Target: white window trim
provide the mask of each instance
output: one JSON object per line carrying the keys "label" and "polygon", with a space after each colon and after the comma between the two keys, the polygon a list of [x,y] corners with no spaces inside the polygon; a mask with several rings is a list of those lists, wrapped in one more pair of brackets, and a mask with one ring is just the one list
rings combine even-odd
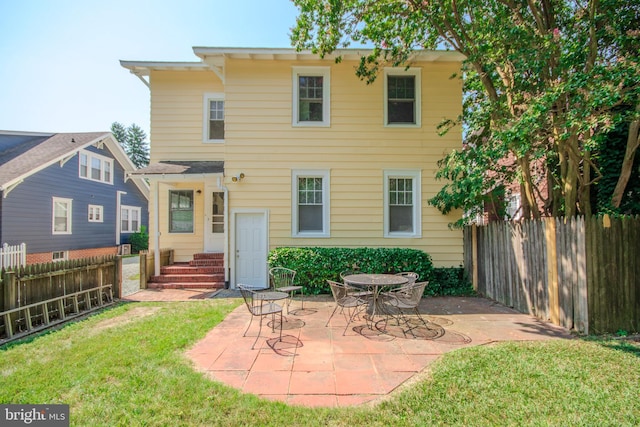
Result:
{"label": "white window trim", "polygon": [[[52,261],[55,262],[65,261],[68,260],[68,251],[53,251],[52,254]],[[55,254],[62,254],[62,257],[60,258],[54,258]]]}
{"label": "white window trim", "polygon": [[[129,211],[128,220],[128,230],[121,229],[121,233],[126,234],[130,233],[134,233],[140,231],[141,221],[141,207],[122,205],[121,208],[121,212],[125,210]],[[135,230],[133,230],[131,225],[132,217],[131,213],[136,210],[138,214],[138,228]],[[121,215],[121,222],[122,220],[122,213]]]}
{"label": "white window trim", "polygon": [[[196,233],[196,190],[189,188],[169,188],[167,194],[168,199],[167,204],[167,223],[166,227],[167,229],[167,233],[173,235],[192,235]],[[179,231],[171,231],[171,193],[174,192],[180,192],[182,191],[187,192],[191,192],[192,194],[193,207],[192,208],[193,215],[192,222],[192,231],[187,231],[183,232]]]}
{"label": "white window trim", "polygon": [[[53,197],[52,200],[52,235],[68,235],[72,234],[72,218],[73,214],[72,205],[72,199],[65,198]],[[67,219],[67,231],[55,231],[55,207],[56,203],[66,203],[68,207],[67,212],[68,212]]]}
{"label": "white window trim", "polygon": [[[292,68],[292,92],[293,96],[292,103],[292,126],[297,127],[330,127],[330,106],[331,102],[330,97],[330,88],[331,84],[330,79],[330,67],[318,67],[296,66]],[[299,76],[323,76],[323,121],[299,121]]]}
{"label": "white window trim", "polygon": [[[203,98],[203,134],[202,132],[203,143],[224,143],[225,139],[209,139],[209,124],[210,116],[209,118],[210,109],[209,102],[212,100],[221,101],[225,101],[225,94],[220,92],[213,92],[211,93],[204,93]],[[225,103],[225,126],[226,124],[226,101]]]}
{"label": "white window trim", "polygon": [[[90,151],[84,150],[80,150],[78,158],[78,176],[82,179],[108,184],[113,184],[114,176],[115,172],[114,167],[114,159],[94,153]],[[99,159],[101,162],[101,179],[93,179],[91,176],[91,169],[92,159]],[[81,160],[80,156],[84,154],[87,156],[87,176],[82,176],[81,165]],[[104,163],[110,164],[110,176],[108,181],[104,179],[104,171],[105,173]]]}
{"label": "white window trim", "polygon": [[[311,238],[330,238],[330,198],[329,194],[330,184],[330,170],[292,170],[292,212],[291,216],[292,220],[292,237]],[[323,179],[322,191],[323,193],[323,232],[299,232],[298,203],[298,178],[301,177],[309,178],[314,177],[319,177]]]}
{"label": "white window trim", "polygon": [[[384,170],[384,183],[383,187],[384,197],[384,238],[418,238],[422,237],[422,221],[421,206],[422,202],[421,181],[421,170]],[[413,200],[413,232],[389,232],[389,178],[412,178],[413,187],[412,189],[414,197]]]}
{"label": "white window trim", "polygon": [[[422,102],[421,89],[421,68],[417,67],[406,70],[403,68],[384,68],[384,99],[383,99],[384,115],[383,119],[385,127],[415,128],[421,128],[421,106]],[[416,122],[415,124],[403,123],[388,123],[388,76],[392,76],[396,75],[405,76],[415,76],[415,82],[416,86],[415,91],[415,116]]]}
{"label": "white window trim", "polygon": [[[88,207],[88,222],[97,223],[103,223],[104,221],[104,210],[103,206],[99,205],[95,205],[89,204]],[[99,217],[99,219],[95,219],[95,212],[97,212]],[[93,210],[94,212],[94,219],[91,218],[91,214]]]}

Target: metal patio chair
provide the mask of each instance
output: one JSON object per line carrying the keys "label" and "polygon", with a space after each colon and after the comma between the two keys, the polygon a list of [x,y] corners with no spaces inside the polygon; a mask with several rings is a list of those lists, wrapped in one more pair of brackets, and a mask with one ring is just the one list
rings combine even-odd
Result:
{"label": "metal patio chair", "polygon": [[271,315],[272,319],[272,332],[275,331],[276,314],[279,314],[280,318],[280,342],[282,339],[282,323],[283,319],[282,312],[283,308],[279,304],[261,299],[256,298],[256,291],[243,285],[238,284],[238,288],[251,315],[251,319],[249,324],[243,335],[245,337],[250,327],[254,317],[260,317],[260,325],[258,333],[252,347],[253,350],[261,333],[263,318],[266,316]]}
{"label": "metal patio chair", "polygon": [[384,304],[393,308],[395,313],[390,315],[397,319],[398,325],[403,324],[408,328],[403,330],[404,334],[410,333],[415,337],[413,331],[417,326],[411,325],[410,320],[406,312],[410,311],[417,316],[417,317],[425,327],[428,327],[425,319],[420,314],[418,308],[428,282],[418,282],[382,293]]}
{"label": "metal patio chair", "polygon": [[[355,318],[368,304],[367,300],[352,293],[358,289],[356,289],[344,284],[329,280],[327,280],[330,287],[336,305],[325,326],[327,327],[339,307],[345,316],[347,323],[343,332],[344,336],[348,328]],[[347,309],[347,313],[344,313],[344,309]]]}
{"label": "metal patio chair", "polygon": [[289,314],[289,307],[294,295],[296,291],[300,291],[301,304],[301,308],[304,308],[304,301],[303,286],[298,285],[294,285],[294,280],[297,271],[283,267],[274,267],[269,270],[270,284],[273,290],[288,293],[289,297],[286,301],[287,314]]}

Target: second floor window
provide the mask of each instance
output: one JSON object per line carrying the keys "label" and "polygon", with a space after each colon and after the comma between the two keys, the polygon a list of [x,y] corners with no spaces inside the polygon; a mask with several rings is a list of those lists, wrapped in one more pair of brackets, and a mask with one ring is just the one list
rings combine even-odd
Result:
{"label": "second floor window", "polygon": [[86,151],[81,151],[79,154],[79,174],[80,178],[111,184],[113,183],[113,159],[90,152]]}
{"label": "second floor window", "polygon": [[194,229],[194,198],[192,190],[171,190],[169,193],[169,233],[192,233]]}
{"label": "second floor window", "polygon": [[293,108],[293,126],[329,126],[330,122],[330,75],[328,67],[294,67],[293,72],[293,91],[294,95]]}
{"label": "second floor window", "polygon": [[204,128],[203,130],[205,142],[220,142],[224,141],[225,135],[225,102],[223,93],[206,93],[204,96]]}
{"label": "second floor window", "polygon": [[384,107],[385,113],[385,125],[392,126],[405,126],[416,127],[420,126],[420,117],[421,113],[420,102],[420,69],[401,70],[393,69],[385,69],[385,103]]}

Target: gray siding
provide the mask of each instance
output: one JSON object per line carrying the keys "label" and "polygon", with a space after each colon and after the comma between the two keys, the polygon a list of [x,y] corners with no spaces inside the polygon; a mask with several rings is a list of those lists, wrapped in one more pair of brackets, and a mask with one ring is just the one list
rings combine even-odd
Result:
{"label": "gray siding", "polygon": [[[148,226],[148,201],[132,181],[124,182],[124,171],[121,165],[114,160],[114,185],[79,178],[79,158],[77,154],[61,167],[59,162],[29,177],[9,193],[2,201],[2,243],[15,244],[26,242],[28,253],[35,253],[116,246],[117,190],[126,192],[121,198],[121,204],[141,207],[141,224]],[[53,235],[52,229],[53,197],[72,199],[72,235]],[[102,223],[88,222],[88,208],[89,204],[103,206],[104,217]],[[113,159],[113,156],[106,147],[101,150],[90,146],[87,150]],[[127,243],[129,234],[122,234],[121,243]]]}

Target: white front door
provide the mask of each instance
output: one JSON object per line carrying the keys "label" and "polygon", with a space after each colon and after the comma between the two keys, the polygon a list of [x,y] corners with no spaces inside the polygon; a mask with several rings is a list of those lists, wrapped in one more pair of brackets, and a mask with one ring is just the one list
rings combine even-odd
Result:
{"label": "white front door", "polygon": [[268,287],[267,268],[268,245],[267,238],[267,217],[266,212],[249,212],[245,213],[235,213],[235,284],[244,284],[253,287],[263,288]]}
{"label": "white front door", "polygon": [[207,187],[205,191],[205,206],[204,227],[205,231],[204,236],[204,252],[224,252],[225,216],[225,205],[226,201],[223,192],[216,189]]}

